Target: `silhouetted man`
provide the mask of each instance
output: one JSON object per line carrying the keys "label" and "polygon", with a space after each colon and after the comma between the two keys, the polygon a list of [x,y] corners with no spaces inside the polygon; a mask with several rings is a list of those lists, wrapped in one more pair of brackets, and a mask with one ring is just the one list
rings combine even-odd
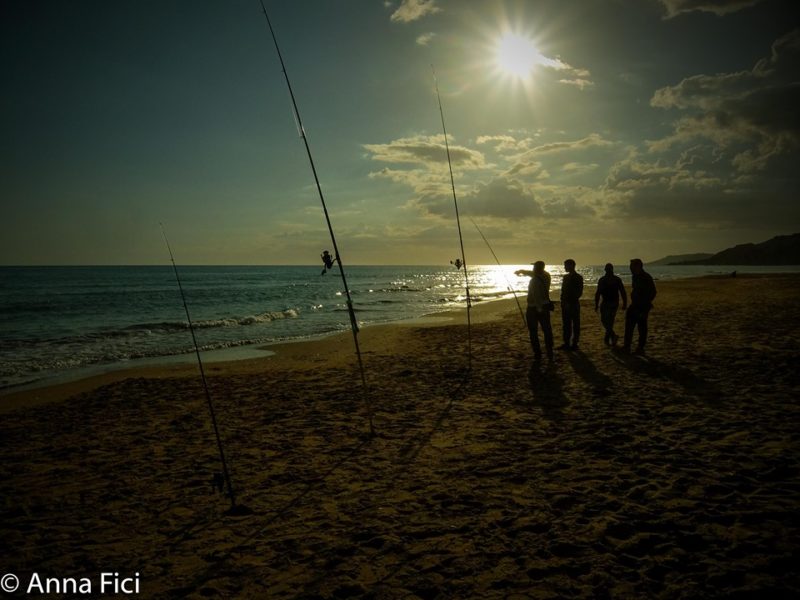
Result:
{"label": "silhouetted man", "polygon": [[634,328],[638,328],[639,335],[636,352],[643,355],[648,333],[648,315],[657,292],[653,279],[648,273],[644,271],[642,260],[637,258],[630,261],[630,268],[632,275],[631,303],[626,312],[624,342],[624,350],[629,353],[631,346]]}
{"label": "silhouetted man", "polygon": [[577,350],[580,336],[580,298],[583,292],[583,277],[575,271],[575,261],[569,258],[563,263],[566,273],[562,278],[561,299],[563,334],[564,344],[560,347],[565,350]]}
{"label": "silhouetted man", "polygon": [[548,358],[552,361],[554,344],[550,316],[550,312],[554,309],[549,297],[549,292],[551,281],[550,275],[545,269],[545,263],[541,261],[533,262],[534,270],[519,270],[514,273],[519,276],[523,275],[531,277],[528,288],[526,319],[535,360],[541,360],[542,354],[540,343],[538,337],[538,328],[541,324]]}
{"label": "silhouetted man", "polygon": [[[609,345],[616,345],[618,337],[614,331],[614,325],[619,306],[619,298],[622,297],[622,311],[627,308],[627,295],[622,280],[614,274],[614,266],[609,262],[605,266],[605,275],[598,280],[595,298],[595,311],[600,311],[601,322],[605,330],[604,344]],[[599,303],[602,297],[602,304]]]}

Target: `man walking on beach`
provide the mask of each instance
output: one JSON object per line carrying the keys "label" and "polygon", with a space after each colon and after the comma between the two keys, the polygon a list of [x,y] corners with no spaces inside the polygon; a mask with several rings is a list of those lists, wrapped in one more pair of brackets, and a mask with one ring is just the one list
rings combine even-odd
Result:
{"label": "man walking on beach", "polygon": [[630,352],[634,328],[638,328],[639,334],[636,353],[643,355],[648,333],[648,315],[657,292],[652,276],[643,270],[643,261],[637,258],[630,260],[630,268],[632,275],[631,303],[627,310],[625,320],[624,348],[625,352]]}
{"label": "man walking on beach", "polygon": [[583,292],[583,277],[575,271],[576,262],[572,259],[568,259],[563,263],[566,273],[562,278],[561,300],[563,335],[564,344],[560,347],[565,350],[577,350],[580,336],[580,298]]}
{"label": "man walking on beach", "polygon": [[554,309],[549,297],[549,290],[551,282],[550,274],[545,270],[545,263],[541,261],[533,262],[534,270],[518,270],[514,273],[519,276],[525,275],[531,277],[528,288],[526,319],[535,360],[541,360],[542,354],[540,343],[538,337],[538,328],[541,324],[548,359],[552,360],[554,343],[550,318],[550,312]]}
{"label": "man walking on beach", "polygon": [[[619,305],[619,297],[622,296],[622,310],[624,311],[627,306],[627,295],[621,279],[614,274],[613,264],[607,263],[605,266],[605,275],[598,280],[597,289],[595,296],[595,312],[600,311],[601,322],[605,330],[604,344],[609,345],[616,345],[618,338],[613,329]],[[602,305],[599,304],[602,297]]]}

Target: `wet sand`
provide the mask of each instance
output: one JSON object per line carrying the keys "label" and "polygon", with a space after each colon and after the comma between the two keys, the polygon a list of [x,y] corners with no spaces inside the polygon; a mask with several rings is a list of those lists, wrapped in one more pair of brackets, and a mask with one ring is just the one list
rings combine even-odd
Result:
{"label": "wet sand", "polygon": [[[647,357],[626,356],[602,346],[602,329],[589,301],[584,303],[581,352],[557,352],[555,364],[534,365],[520,314],[512,300],[474,308],[472,370],[468,374],[463,311],[447,321],[368,327],[360,335],[370,396],[363,397],[350,334],[307,343],[278,345],[269,358],[206,367],[238,499],[253,514],[225,516],[229,501],[210,486],[219,460],[196,367],[182,366],[109,374],[88,381],[1,397],[2,573],[14,572],[25,586],[33,571],[44,577],[90,577],[96,584],[100,572],[139,573],[141,597],[332,598],[478,598],[799,596],[797,557],[800,553],[800,332],[800,276],[740,277],[659,282]],[[367,403],[371,404],[377,437],[369,437]],[[561,316],[555,311],[554,331],[559,338]]]}

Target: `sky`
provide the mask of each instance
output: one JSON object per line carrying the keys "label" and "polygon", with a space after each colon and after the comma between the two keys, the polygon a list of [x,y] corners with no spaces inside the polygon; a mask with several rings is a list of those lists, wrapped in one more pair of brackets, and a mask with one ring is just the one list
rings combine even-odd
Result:
{"label": "sky", "polygon": [[[655,260],[667,254],[709,252],[800,230],[800,21],[795,3],[775,0],[540,0],[536,2],[473,0],[265,0],[294,92],[344,264],[447,264],[460,254],[453,195],[432,67],[439,87],[468,264],[491,264],[494,260],[472,222],[479,226],[502,263],[561,262],[569,256],[582,264]],[[169,259],[158,223],[163,223],[179,264],[317,264],[322,250],[332,248],[321,204],[274,47],[258,0],[179,0],[51,1],[1,0],[0,31],[3,91],[0,95],[0,265],[165,264]]]}

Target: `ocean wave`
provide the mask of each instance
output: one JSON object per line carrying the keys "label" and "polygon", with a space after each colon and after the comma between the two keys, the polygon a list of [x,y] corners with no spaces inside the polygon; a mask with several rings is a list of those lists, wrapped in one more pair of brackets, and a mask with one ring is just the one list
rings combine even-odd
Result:
{"label": "ocean wave", "polygon": [[381,288],[377,292],[386,293],[422,292],[427,290],[423,288],[418,288],[406,286],[400,286],[399,287],[395,287]]}
{"label": "ocean wave", "polygon": [[[351,295],[357,296],[363,294],[374,294],[383,293],[387,294],[398,293],[416,293],[428,291],[431,288],[420,288],[405,286],[373,288],[365,290],[351,289],[350,291]],[[341,296],[341,291],[336,294]]]}
{"label": "ocean wave", "polygon": [[[282,311],[270,311],[255,315],[240,317],[193,321],[192,324],[195,329],[206,329],[224,327],[235,327],[266,323],[277,320],[289,318],[296,318],[300,315],[296,309],[289,309]],[[123,331],[130,332],[155,331],[164,332],[185,330],[189,328],[187,321],[171,321],[168,322],[137,324],[126,327]]]}
{"label": "ocean wave", "polygon": [[406,306],[408,305],[406,301],[398,299],[377,298],[373,300],[359,300],[357,304],[353,303],[357,307],[371,307],[383,305],[402,305]]}

